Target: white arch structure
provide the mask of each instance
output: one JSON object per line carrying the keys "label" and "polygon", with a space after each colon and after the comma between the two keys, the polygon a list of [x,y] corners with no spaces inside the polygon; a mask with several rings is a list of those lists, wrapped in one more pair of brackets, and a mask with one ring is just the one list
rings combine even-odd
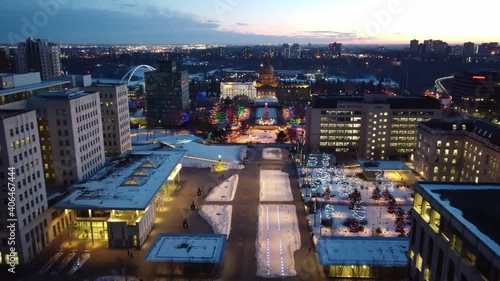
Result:
{"label": "white arch structure", "polygon": [[127,80],[127,85],[129,85],[133,76],[138,69],[144,68],[151,71],[153,71],[157,70],[153,67],[148,65],[141,65],[134,67],[130,70],[121,78],[120,82]]}

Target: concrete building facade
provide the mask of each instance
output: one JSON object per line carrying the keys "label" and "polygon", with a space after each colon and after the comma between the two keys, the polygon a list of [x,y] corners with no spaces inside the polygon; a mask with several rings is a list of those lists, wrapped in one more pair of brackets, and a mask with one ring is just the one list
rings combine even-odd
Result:
{"label": "concrete building facade", "polygon": [[429,181],[470,182],[500,182],[500,127],[480,120],[466,119],[468,120],[433,120],[417,124],[417,144],[414,155],[414,167],[421,177]]}
{"label": "concrete building facade", "polygon": [[60,76],[61,71],[60,52],[60,48],[57,44],[50,42],[46,39],[38,39],[29,38],[24,42],[18,43],[17,64],[17,68],[20,73],[35,72],[40,72],[42,80],[47,80],[55,76]]}
{"label": "concrete building facade", "polygon": [[413,153],[416,142],[416,123],[442,117],[442,111],[438,100],[425,97],[393,97],[385,95],[370,95],[363,97],[329,96],[318,96],[313,98],[312,106],[308,107],[306,125],[306,143],[309,153],[325,152],[348,153],[361,159],[380,160],[407,158]]}
{"label": "concrete building facade", "polygon": [[0,109],[9,110],[19,110],[27,108],[27,102],[28,98],[33,97],[40,93],[57,90],[65,88],[70,84],[66,81],[41,81],[40,74],[39,72],[32,72],[34,73],[16,74],[0,74]]}
{"label": "concrete building facade", "polygon": [[[48,223],[43,214],[47,209],[47,200],[41,151],[35,111],[17,110],[0,110],[0,180],[2,184],[0,196],[0,202],[2,202],[2,209],[0,213],[0,264],[6,264],[11,261],[17,264],[26,264],[49,243],[48,230]],[[7,239],[11,236],[11,229],[6,227],[12,223],[16,224],[14,230],[15,246]],[[15,252],[11,255],[10,248],[15,247]],[[9,205],[8,202],[14,202],[14,205]],[[7,219],[18,219],[14,222]]]}
{"label": "concrete building facade", "polygon": [[500,241],[494,221],[499,221],[500,215],[497,199],[500,194],[500,184],[472,184],[468,183],[460,184],[420,182],[414,187],[415,193],[410,235],[409,254],[409,280],[415,281],[432,280],[462,281],[473,280],[498,280],[500,276]]}
{"label": "concrete building facade", "polygon": [[37,113],[41,141],[45,177],[47,184],[61,187],[65,187],[90,177],[102,168],[105,161],[101,111],[99,92],[87,92],[80,90],[61,90],[40,94],[35,98],[30,99],[30,105]]}
{"label": "concrete building facade", "polygon": [[220,90],[221,98],[230,98],[232,99],[237,96],[246,96],[250,99],[252,100],[256,98],[257,96],[257,90],[255,86],[254,86],[252,82],[221,82],[220,85]]}
{"label": "concrete building facade", "polygon": [[103,128],[103,135],[105,154],[108,155],[119,155],[132,148],[130,136],[130,121],[129,117],[128,90],[127,84],[97,84],[85,88],[86,91],[93,92],[98,92],[100,96],[100,104]]}

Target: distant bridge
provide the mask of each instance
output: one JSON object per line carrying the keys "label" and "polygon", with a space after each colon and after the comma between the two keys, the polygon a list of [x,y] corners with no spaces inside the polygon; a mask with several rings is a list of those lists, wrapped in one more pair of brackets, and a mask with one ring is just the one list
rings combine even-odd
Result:
{"label": "distant bridge", "polygon": [[131,80],[137,70],[142,68],[146,69],[150,71],[154,71],[157,70],[153,67],[148,65],[140,65],[132,68],[121,78],[120,82],[122,83],[126,81],[127,81],[127,85],[129,85],[131,84]]}

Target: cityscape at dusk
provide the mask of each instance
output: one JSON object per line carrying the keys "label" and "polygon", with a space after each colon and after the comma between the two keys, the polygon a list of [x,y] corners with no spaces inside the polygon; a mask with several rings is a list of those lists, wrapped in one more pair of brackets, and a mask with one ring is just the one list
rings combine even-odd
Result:
{"label": "cityscape at dusk", "polygon": [[[144,1],[128,0],[95,1],[73,0],[30,0],[10,5],[5,5],[0,20],[0,43],[10,43],[9,33],[25,37],[36,37],[47,38],[60,43],[105,44],[276,44],[292,40],[302,44],[326,44],[332,41],[341,41],[345,44],[403,44],[414,38],[443,40],[453,44],[459,44],[469,41],[477,43],[497,41],[500,33],[493,28],[480,28],[481,23],[495,18],[500,3],[492,0],[483,1],[484,8],[480,13],[472,12],[469,2],[446,1],[382,0],[329,1],[325,0],[292,2],[283,0],[274,1],[218,0],[170,1],[150,0]],[[32,33],[31,27],[23,30],[28,21],[37,31]],[[47,10],[45,17],[39,12],[45,12],[44,6]]]}
{"label": "cityscape at dusk", "polygon": [[315,281],[337,280],[428,281],[500,281],[500,205],[500,32],[492,25],[500,7],[498,1],[471,2],[415,0],[315,0],[311,1],[213,0],[169,1],[155,0],[28,0],[3,2],[0,27],[0,281],[155,281],[178,280],[256,281],[272,280]]}

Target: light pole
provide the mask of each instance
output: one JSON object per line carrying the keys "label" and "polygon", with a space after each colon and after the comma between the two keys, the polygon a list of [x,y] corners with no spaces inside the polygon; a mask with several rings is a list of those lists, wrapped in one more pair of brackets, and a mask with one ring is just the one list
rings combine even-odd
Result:
{"label": "light pole", "polygon": [[139,140],[140,128],[141,130],[141,124],[139,124],[137,134],[137,140]]}

